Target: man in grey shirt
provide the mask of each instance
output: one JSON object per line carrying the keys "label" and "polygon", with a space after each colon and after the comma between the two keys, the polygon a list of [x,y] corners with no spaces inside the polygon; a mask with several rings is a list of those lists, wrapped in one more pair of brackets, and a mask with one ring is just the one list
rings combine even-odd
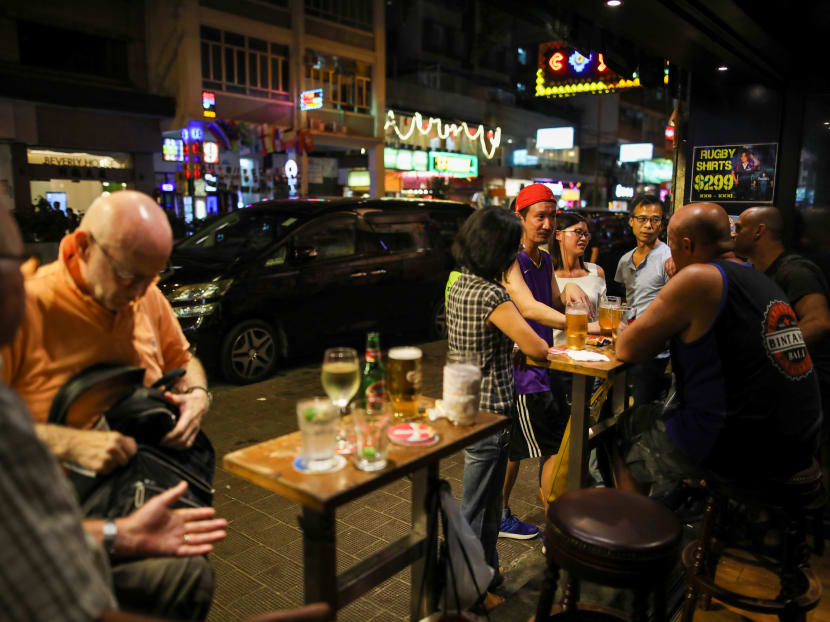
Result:
{"label": "man in grey shirt", "polygon": [[[657,196],[650,194],[640,194],[634,200],[629,221],[637,243],[636,247],[622,256],[619,261],[615,277],[615,281],[624,285],[626,290],[626,303],[637,309],[637,315],[641,314],[656,297],[669,278],[665,265],[666,260],[672,256],[668,246],[658,239],[663,227],[663,204]],[[629,372],[629,378],[632,385],[635,404],[645,404],[659,399],[664,389],[665,370],[669,359],[669,351],[664,351],[653,360],[632,366]]]}

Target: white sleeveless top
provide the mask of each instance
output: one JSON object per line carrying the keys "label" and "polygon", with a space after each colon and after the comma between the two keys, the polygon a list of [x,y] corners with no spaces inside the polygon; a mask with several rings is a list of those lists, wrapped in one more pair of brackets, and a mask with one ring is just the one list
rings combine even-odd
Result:
{"label": "white sleeveless top", "polygon": [[[562,277],[555,275],[556,281],[560,291],[561,292],[565,286],[572,283],[578,285],[586,294],[593,303],[595,307],[595,313],[598,308],[599,301],[601,296],[605,295],[607,290],[605,280],[598,276],[597,265],[589,262],[585,262],[585,266],[589,273],[588,275],[579,277]],[[553,333],[554,341],[554,346],[564,346],[566,342],[566,337],[563,330],[554,329]]]}

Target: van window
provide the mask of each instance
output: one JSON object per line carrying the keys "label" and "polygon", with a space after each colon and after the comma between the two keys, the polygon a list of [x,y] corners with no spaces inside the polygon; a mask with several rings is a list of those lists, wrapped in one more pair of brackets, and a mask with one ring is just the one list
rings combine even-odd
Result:
{"label": "van window", "polygon": [[351,215],[346,217],[338,217],[310,224],[304,229],[296,234],[294,240],[295,249],[305,248],[310,249],[316,249],[316,255],[317,259],[333,258],[354,255],[356,251],[356,217]]}
{"label": "van window", "polygon": [[201,255],[215,259],[226,260],[255,253],[264,249],[283,237],[288,229],[292,228],[293,223],[285,226],[286,214],[238,211],[228,215],[196,233],[177,247],[178,251],[185,251],[195,255]]}
{"label": "van window", "polygon": [[424,224],[420,222],[373,222],[372,227],[378,235],[378,242],[384,250],[390,252],[423,252],[429,250],[431,245]]}

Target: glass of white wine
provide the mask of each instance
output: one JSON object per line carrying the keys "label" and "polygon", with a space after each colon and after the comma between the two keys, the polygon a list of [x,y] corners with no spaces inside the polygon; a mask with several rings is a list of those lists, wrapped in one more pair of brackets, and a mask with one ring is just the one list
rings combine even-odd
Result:
{"label": "glass of white wine", "polygon": [[327,349],[324,355],[321,374],[322,385],[326,393],[333,403],[340,408],[341,420],[337,440],[337,453],[352,453],[354,449],[354,443],[349,439],[349,435],[342,422],[342,416],[348,413],[348,405],[357,392],[360,384],[360,369],[357,351],[352,348],[339,347]]}

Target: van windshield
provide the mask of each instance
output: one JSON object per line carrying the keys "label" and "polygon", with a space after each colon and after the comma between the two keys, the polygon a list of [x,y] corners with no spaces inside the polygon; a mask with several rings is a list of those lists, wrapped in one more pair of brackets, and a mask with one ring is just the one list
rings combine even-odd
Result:
{"label": "van windshield", "polygon": [[240,257],[247,257],[263,250],[282,238],[306,219],[295,212],[236,211],[228,215],[199,231],[177,246],[176,250],[192,256],[210,260],[225,261]]}

